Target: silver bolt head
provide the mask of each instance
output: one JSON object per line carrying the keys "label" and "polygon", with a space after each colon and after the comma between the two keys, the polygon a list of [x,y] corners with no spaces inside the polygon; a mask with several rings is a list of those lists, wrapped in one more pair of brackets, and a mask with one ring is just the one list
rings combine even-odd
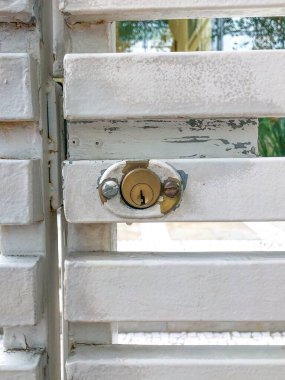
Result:
{"label": "silver bolt head", "polygon": [[164,191],[165,195],[171,198],[175,198],[177,196],[181,193],[181,185],[176,181],[172,179],[169,179],[165,182],[164,187]]}
{"label": "silver bolt head", "polygon": [[105,198],[108,199],[108,200],[113,198],[118,195],[119,191],[119,187],[118,183],[114,180],[110,180],[112,179],[105,181],[103,185],[102,186],[102,193]]}

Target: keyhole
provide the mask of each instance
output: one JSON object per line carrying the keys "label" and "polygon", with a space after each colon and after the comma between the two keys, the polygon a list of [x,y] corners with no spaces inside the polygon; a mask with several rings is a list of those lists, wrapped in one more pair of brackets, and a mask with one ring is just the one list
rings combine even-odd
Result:
{"label": "keyhole", "polygon": [[141,206],[145,206],[146,205],[145,198],[145,197],[142,190],[140,192]]}

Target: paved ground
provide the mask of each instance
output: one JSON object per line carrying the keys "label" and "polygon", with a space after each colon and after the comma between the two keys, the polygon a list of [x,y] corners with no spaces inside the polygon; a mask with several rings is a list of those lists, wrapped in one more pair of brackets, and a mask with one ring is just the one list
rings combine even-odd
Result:
{"label": "paved ground", "polygon": [[246,333],[234,332],[212,333],[211,332],[197,333],[189,333],[184,332],[180,333],[131,333],[119,334],[118,341],[119,344],[148,345],[193,345],[197,346],[204,345],[275,345],[285,345],[285,333],[275,332],[276,333],[262,332],[250,332]]}
{"label": "paved ground", "polygon": [[118,225],[118,251],[161,251],[166,252],[221,251],[285,251],[285,222],[256,222],[246,223],[238,222],[224,223],[217,222],[213,223],[157,223],[141,224],[135,223],[131,225],[121,224]]}

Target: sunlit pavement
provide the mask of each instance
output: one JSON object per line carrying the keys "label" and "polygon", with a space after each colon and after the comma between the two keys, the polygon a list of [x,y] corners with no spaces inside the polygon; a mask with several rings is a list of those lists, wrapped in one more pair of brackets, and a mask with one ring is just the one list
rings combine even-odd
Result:
{"label": "sunlit pavement", "polygon": [[203,251],[269,251],[285,251],[285,222],[239,222],[223,223],[219,222],[211,223],[206,223],[151,223],[141,224],[135,223],[131,225],[122,224],[118,224],[118,251],[125,251],[184,252]]}

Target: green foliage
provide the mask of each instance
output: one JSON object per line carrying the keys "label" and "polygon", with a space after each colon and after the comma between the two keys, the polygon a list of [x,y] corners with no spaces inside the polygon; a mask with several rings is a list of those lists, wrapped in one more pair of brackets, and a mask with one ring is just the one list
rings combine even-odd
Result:
{"label": "green foliage", "polygon": [[[223,19],[222,28],[222,35],[241,36],[245,36],[249,37],[254,50],[259,49],[284,49],[285,45],[285,17],[250,18],[246,17],[247,18],[227,18]],[[217,19],[213,23],[213,38],[216,38],[221,32],[221,27]],[[235,46],[237,50],[250,42],[243,43],[239,46]]]}
{"label": "green foliage", "polygon": [[145,42],[153,40],[159,40],[164,46],[169,38],[170,32],[168,22],[167,20],[155,20],[153,21],[125,21],[119,22],[118,30],[119,34],[119,38],[122,43],[126,43],[127,46],[132,46],[141,41]]}
{"label": "green foliage", "polygon": [[285,119],[264,118],[259,120],[259,155],[265,157],[278,157],[285,156]]}

